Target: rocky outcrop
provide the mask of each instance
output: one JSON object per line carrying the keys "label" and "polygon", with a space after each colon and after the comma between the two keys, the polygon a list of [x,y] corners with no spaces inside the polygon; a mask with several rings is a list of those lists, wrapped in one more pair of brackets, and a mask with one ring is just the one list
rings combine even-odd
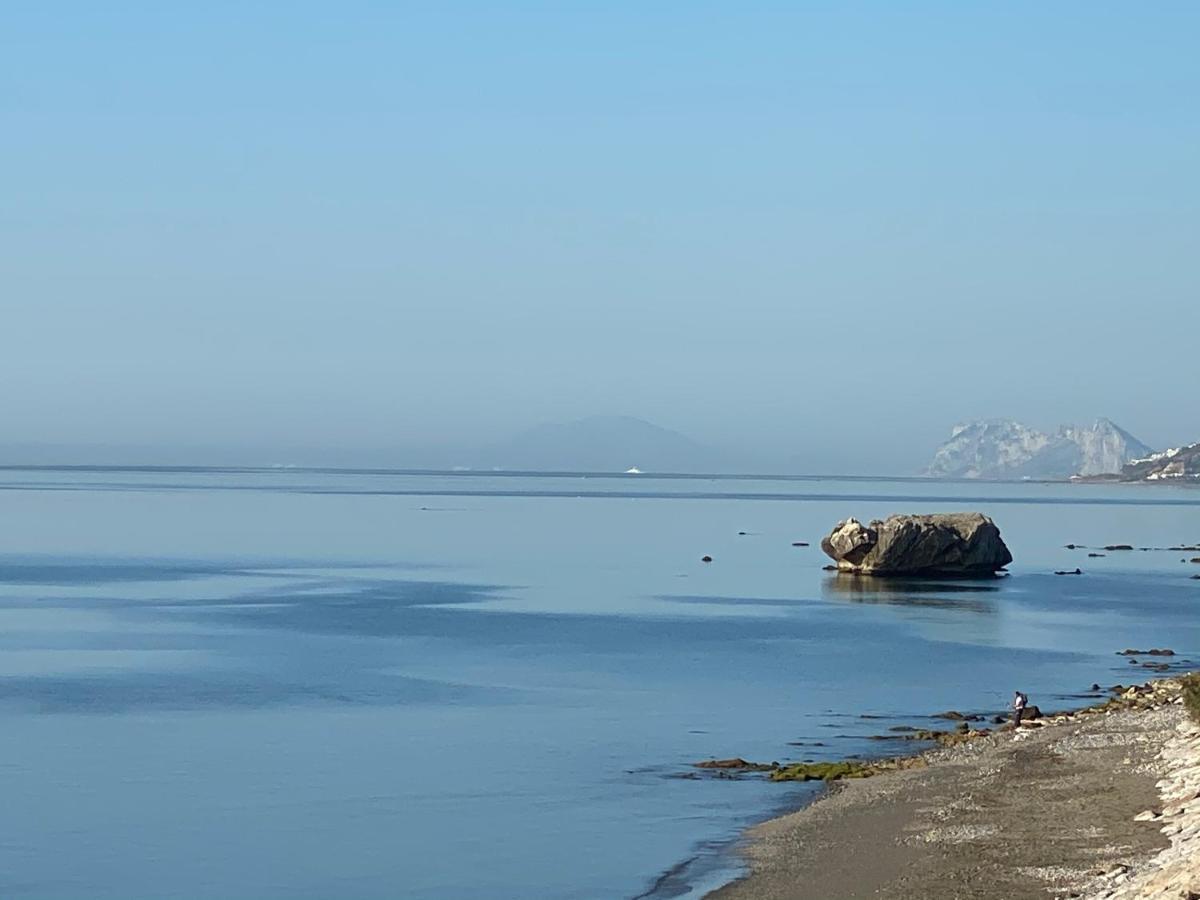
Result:
{"label": "rocky outcrop", "polygon": [[1011,562],[1012,556],[991,519],[978,512],[922,515],[897,515],[865,525],[853,518],[840,522],[821,543],[822,550],[836,562],[839,571],[882,576],[901,575],[926,575],[967,577],[993,574]]}
{"label": "rocky outcrop", "polygon": [[937,477],[1063,479],[1076,475],[1089,476],[1117,473],[1132,459],[1149,453],[1148,447],[1107,419],[1100,419],[1088,426],[1062,426],[1053,433],[1045,433],[1012,420],[997,419],[972,422],[955,426],[949,439],[937,449],[925,474]]}

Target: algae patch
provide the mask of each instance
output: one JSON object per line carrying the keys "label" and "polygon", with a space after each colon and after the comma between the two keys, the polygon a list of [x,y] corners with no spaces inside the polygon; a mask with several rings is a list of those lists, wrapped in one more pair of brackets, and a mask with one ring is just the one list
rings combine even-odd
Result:
{"label": "algae patch", "polygon": [[781,766],[770,774],[770,781],[836,781],[840,780],[866,778],[889,772],[924,767],[928,764],[923,756],[915,756],[864,762],[849,760],[830,762],[798,763]]}

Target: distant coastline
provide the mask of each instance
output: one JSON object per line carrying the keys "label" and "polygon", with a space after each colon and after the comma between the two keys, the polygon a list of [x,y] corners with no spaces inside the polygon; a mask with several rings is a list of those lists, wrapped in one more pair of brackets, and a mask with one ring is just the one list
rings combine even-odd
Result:
{"label": "distant coastline", "polygon": [[742,472],[617,471],[584,469],[516,469],[453,467],[359,467],[292,464],[231,464],[227,465],[122,463],[118,464],[62,463],[46,464],[29,462],[0,464],[0,471],[130,473],[268,473],[427,476],[474,478],[486,477],[507,478],[577,478],[647,480],[812,481],[842,481],[871,483],[962,484],[968,485],[1073,484],[1099,484],[1122,485],[1144,484],[1190,486],[1200,484],[1200,478],[1161,479],[1151,480],[1124,477],[1119,473],[1102,475],[1053,478],[1014,477],[1010,478],[885,474]]}

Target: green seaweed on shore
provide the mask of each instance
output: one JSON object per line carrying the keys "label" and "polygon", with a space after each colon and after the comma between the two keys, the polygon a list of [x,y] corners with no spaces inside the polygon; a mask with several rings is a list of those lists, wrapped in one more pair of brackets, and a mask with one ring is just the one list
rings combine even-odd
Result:
{"label": "green seaweed on shore", "polygon": [[832,781],[850,778],[864,778],[877,773],[876,767],[870,764],[846,761],[830,762],[798,763],[786,765],[773,772],[770,777],[772,781],[810,781],[815,780]]}
{"label": "green seaweed on shore", "polygon": [[1200,723],[1200,673],[1192,673],[1182,677],[1180,681],[1184,703],[1194,721]]}
{"label": "green seaweed on shore", "polygon": [[[966,722],[962,722],[952,731],[910,728],[894,733],[874,735],[869,736],[869,740],[878,741],[905,741],[934,742],[944,744],[952,744],[958,742],[962,735],[972,731]],[[977,733],[987,733],[987,729],[980,729]]]}
{"label": "green seaweed on shore", "polygon": [[923,768],[928,764],[924,755],[880,759],[873,761],[845,760],[833,762],[794,763],[783,765],[770,774],[771,781],[833,781],[866,778],[885,773],[916,768]]}

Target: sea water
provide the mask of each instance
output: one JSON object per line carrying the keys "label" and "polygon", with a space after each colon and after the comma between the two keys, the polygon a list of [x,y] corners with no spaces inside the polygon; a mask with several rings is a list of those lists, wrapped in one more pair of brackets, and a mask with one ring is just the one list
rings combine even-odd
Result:
{"label": "sea water", "polygon": [[[1094,559],[1064,544],[1166,547],[1200,542],[1200,492],[1169,486],[951,483],[823,478],[708,478],[366,471],[60,468],[0,470],[0,896],[46,898],[608,898],[697,896],[738,872],[734,841],[746,825],[811,798],[816,788],[752,778],[697,778],[691,763],[718,756],[774,761],[880,754],[895,743],[869,739],[897,722],[929,727],[942,709],[998,713],[1018,687],[1045,709],[1086,703],[1091,684],[1131,683],[1152,674],[1115,653],[1126,647],[1165,646],[1200,659],[1200,567],[1169,550],[1115,551]],[[995,518],[1016,559],[1006,578],[965,583],[911,582],[882,585],[828,574],[816,543],[840,518],[979,509]]]}

